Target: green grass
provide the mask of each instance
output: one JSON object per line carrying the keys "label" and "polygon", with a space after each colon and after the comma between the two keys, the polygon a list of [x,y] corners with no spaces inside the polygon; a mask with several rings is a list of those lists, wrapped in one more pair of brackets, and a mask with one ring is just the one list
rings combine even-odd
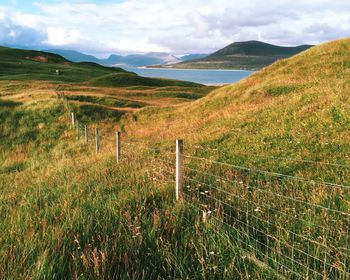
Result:
{"label": "green grass", "polygon": [[[86,62],[76,63],[68,61],[58,55],[50,53],[7,48],[0,48],[0,80],[37,80],[54,82],[59,83],[85,83],[97,86],[123,87],[134,86],[150,86],[154,87],[171,86],[178,86],[191,87],[200,85],[193,83],[174,80],[141,77],[131,72],[129,72],[117,67],[107,67],[94,63]],[[59,74],[55,73],[58,69]]]}
{"label": "green grass", "polygon": [[145,106],[146,105],[139,102],[135,102],[127,100],[124,100],[112,97],[100,97],[81,95],[70,95],[66,97],[69,100],[71,100],[83,102],[94,103],[108,106],[121,107],[141,108]]}
{"label": "green grass", "polygon": [[182,81],[173,80],[156,78],[152,78],[142,77],[137,75],[133,73],[114,73],[99,77],[94,79],[89,82],[91,85],[98,86],[124,87],[137,86],[143,86],[141,87],[147,86],[154,87],[177,86],[192,87],[201,85],[195,83]]}
{"label": "green grass", "polygon": [[[308,159],[345,164],[349,162],[348,127],[350,120],[348,105],[349,70],[348,66],[349,40],[341,40],[314,48],[291,59],[280,61],[236,84],[216,89],[210,94],[193,102],[162,108],[146,107],[132,115],[103,109],[96,103],[105,101],[85,100],[71,105],[81,122],[87,122],[90,128],[98,125],[101,130],[102,152],[96,156],[91,140],[86,147],[69,125],[70,117],[60,101],[49,95],[15,96],[16,90],[9,87],[9,101],[2,99],[0,114],[0,181],[0,230],[0,279],[59,279],[66,278],[89,279],[278,279],[272,270],[292,279],[306,278],[319,279],[318,271],[330,279],[346,279],[346,275],[339,275],[339,271],[349,262],[348,247],[348,218],[339,213],[349,213],[349,195],[347,190],[340,187],[328,187],[316,180],[332,181],[341,184],[350,184],[350,169],[306,163],[297,159]],[[176,202],[174,198],[174,184],[170,182],[174,175],[174,141],[177,137],[185,140],[185,154],[247,167],[250,171],[206,161],[186,158],[186,179],[183,193],[189,196],[191,200]],[[116,164],[114,157],[115,131],[122,127],[122,163]],[[255,171],[259,169],[312,179],[315,182],[301,182]],[[212,209],[212,216],[205,225],[201,221],[201,209]],[[159,89],[158,94],[179,94],[182,89]],[[128,146],[126,141],[136,141],[136,145]],[[306,259],[304,251],[316,258]],[[142,147],[157,148],[154,153]],[[272,157],[287,157],[281,160]],[[325,257],[329,265],[324,266]],[[200,88],[194,94],[205,90]],[[327,211],[327,207],[337,211]]]}
{"label": "green grass", "polygon": [[[114,157],[105,152],[96,157],[90,148],[77,141],[73,130],[66,126],[65,133],[53,136],[48,126],[58,128],[69,123],[69,115],[63,111],[59,100],[44,100],[31,106],[19,105],[11,117],[2,122],[0,127],[12,128],[12,139],[7,142],[1,141],[0,146],[8,150],[1,149],[2,157],[8,158],[0,168],[0,213],[3,218],[0,223],[1,234],[0,239],[0,278],[7,279],[60,279],[64,278],[95,279],[125,278],[134,279],[178,278],[208,278],[217,277],[229,279],[243,275],[260,275],[261,269],[248,267],[246,263],[237,253],[235,245],[227,235],[224,239],[217,232],[215,227],[205,226],[198,220],[197,210],[187,205],[175,203],[172,184],[159,185],[153,181],[147,162],[147,155],[125,147],[123,164],[116,164]],[[17,145],[9,145],[16,139],[20,139],[29,130],[35,131],[37,126],[42,123],[47,131]],[[24,120],[34,124],[23,131],[15,128]],[[31,147],[39,140],[41,145],[51,143],[46,150]],[[19,158],[20,150],[27,155]],[[46,109],[39,109],[44,102]]]}

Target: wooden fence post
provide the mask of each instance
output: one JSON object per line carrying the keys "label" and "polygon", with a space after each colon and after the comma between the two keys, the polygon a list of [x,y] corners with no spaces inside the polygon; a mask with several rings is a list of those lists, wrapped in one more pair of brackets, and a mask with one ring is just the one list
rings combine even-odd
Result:
{"label": "wooden fence post", "polygon": [[206,223],[207,221],[207,216],[208,218],[207,211],[206,210],[202,210],[202,219],[203,223]]}
{"label": "wooden fence post", "polygon": [[96,145],[96,153],[99,153],[100,147],[99,133],[99,129],[96,127],[95,131]]}
{"label": "wooden fence post", "polygon": [[116,134],[116,158],[118,164],[120,160],[121,145],[120,132],[121,131],[117,131]]}
{"label": "wooden fence post", "polygon": [[75,127],[75,115],[73,111],[71,114],[71,116],[72,126]]}
{"label": "wooden fence post", "polygon": [[80,138],[79,123],[78,119],[77,121],[76,119],[76,127],[77,137],[78,141]]}
{"label": "wooden fence post", "polygon": [[183,169],[183,140],[178,139],[177,141],[176,139],[176,200],[179,200],[181,196],[182,185],[183,177],[183,173],[182,175]]}
{"label": "wooden fence post", "polygon": [[88,144],[88,129],[87,125],[84,125],[84,140],[85,144]]}

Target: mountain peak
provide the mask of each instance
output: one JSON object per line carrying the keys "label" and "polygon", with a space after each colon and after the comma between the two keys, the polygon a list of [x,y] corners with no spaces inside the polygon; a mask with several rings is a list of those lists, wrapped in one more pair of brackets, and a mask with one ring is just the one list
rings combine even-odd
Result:
{"label": "mountain peak", "polygon": [[304,45],[300,46],[290,47],[279,46],[255,40],[250,40],[252,41],[235,42],[212,54],[208,57],[222,56],[229,55],[236,55],[241,54],[255,56],[290,56],[299,53],[299,52],[307,49],[312,46]]}

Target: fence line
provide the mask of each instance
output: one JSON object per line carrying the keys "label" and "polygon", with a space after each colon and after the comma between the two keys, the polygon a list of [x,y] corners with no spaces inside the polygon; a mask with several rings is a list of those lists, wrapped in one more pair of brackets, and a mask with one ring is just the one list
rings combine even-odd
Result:
{"label": "fence line", "polygon": [[[226,234],[236,243],[239,250],[249,255],[251,259],[264,264],[266,268],[286,277],[296,279],[310,278],[315,279],[350,279],[350,211],[349,207],[350,195],[350,186],[316,180],[232,164],[202,157],[191,154],[191,149],[186,150],[183,140],[177,140],[175,145],[171,148],[148,144],[130,139],[122,139],[119,130],[115,134],[114,145],[104,147],[115,157],[117,163],[135,160],[134,154],[142,155],[149,163],[150,178],[157,184],[173,185],[175,197],[196,209],[204,222],[214,224],[218,234]],[[93,133],[88,133],[89,127],[77,119],[63,95],[63,99],[66,108],[71,115],[72,124],[76,130],[77,136],[84,135],[84,143],[88,144],[90,139],[94,139]],[[96,152],[101,152],[100,142],[105,137],[96,126],[95,140]],[[301,160],[305,162],[347,168],[347,165]]]}
{"label": "fence line", "polygon": [[323,184],[329,186],[340,187],[350,189],[350,186],[337,184],[329,182],[324,182],[317,180],[311,180],[301,177],[289,175],[282,174],[282,173],[267,171],[255,168],[250,168],[242,166],[230,164],[229,163],[221,162],[204,158],[195,156],[184,156],[187,158],[198,160],[207,161],[212,163],[217,164],[223,165],[247,171],[262,173],[268,175],[270,175],[278,177],[283,177],[300,181],[304,181],[312,183],[316,183]]}
{"label": "fence line", "polygon": [[[321,165],[325,165],[330,166],[339,167],[343,168],[350,169],[350,165],[344,164],[340,164],[329,162],[320,161],[305,159],[299,159],[288,157],[278,156],[274,156],[262,155],[255,153],[243,152],[239,151],[241,152],[234,152],[233,155],[253,156],[254,157],[270,159],[277,160],[283,160],[299,162],[306,163]],[[213,149],[208,147],[204,147],[197,145],[193,145],[192,147],[196,149],[199,149],[208,152],[216,152],[224,155],[224,151],[221,151],[217,149]]]}

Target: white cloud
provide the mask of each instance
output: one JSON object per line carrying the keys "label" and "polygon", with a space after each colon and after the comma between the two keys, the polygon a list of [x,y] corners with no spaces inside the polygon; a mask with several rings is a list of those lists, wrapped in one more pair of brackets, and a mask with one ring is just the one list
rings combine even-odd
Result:
{"label": "white cloud", "polygon": [[150,43],[148,40],[144,39],[130,39],[126,38],[119,41],[117,41],[107,42],[106,44],[111,47],[114,51],[121,52],[141,52],[139,51],[146,52],[171,52],[170,48],[162,47],[154,43]]}
{"label": "white cloud", "polygon": [[32,28],[39,28],[42,22],[45,21],[45,17],[43,17],[36,15],[28,14],[20,12],[13,12],[15,13],[11,13],[11,21],[15,24],[21,26]]}
{"label": "white cloud", "polygon": [[[19,44],[24,41],[28,41],[22,30],[30,30],[35,42],[39,42],[45,46],[59,46],[94,53],[129,52],[170,51],[177,53],[198,52],[210,52],[222,47],[234,41],[257,39],[277,44],[288,45],[294,45],[308,43],[317,43],[341,37],[350,36],[350,2],[337,0],[283,0],[248,1],[218,0],[189,0],[185,1],[175,0],[146,0],[104,1],[92,3],[86,3],[82,0],[74,3],[70,2],[56,2],[48,4],[41,1],[35,4],[37,9],[36,13],[18,11],[10,7],[0,7],[0,30],[4,29],[5,23],[11,26],[14,36],[10,36],[13,42],[17,38]],[[9,39],[0,34],[0,44]],[[10,34],[8,29],[6,34]]]}
{"label": "white cloud", "polygon": [[54,46],[58,46],[71,45],[79,43],[79,41],[84,39],[81,35],[81,33],[76,29],[74,29],[66,30],[60,27],[55,27],[49,26],[47,29],[47,43],[50,45]]}

